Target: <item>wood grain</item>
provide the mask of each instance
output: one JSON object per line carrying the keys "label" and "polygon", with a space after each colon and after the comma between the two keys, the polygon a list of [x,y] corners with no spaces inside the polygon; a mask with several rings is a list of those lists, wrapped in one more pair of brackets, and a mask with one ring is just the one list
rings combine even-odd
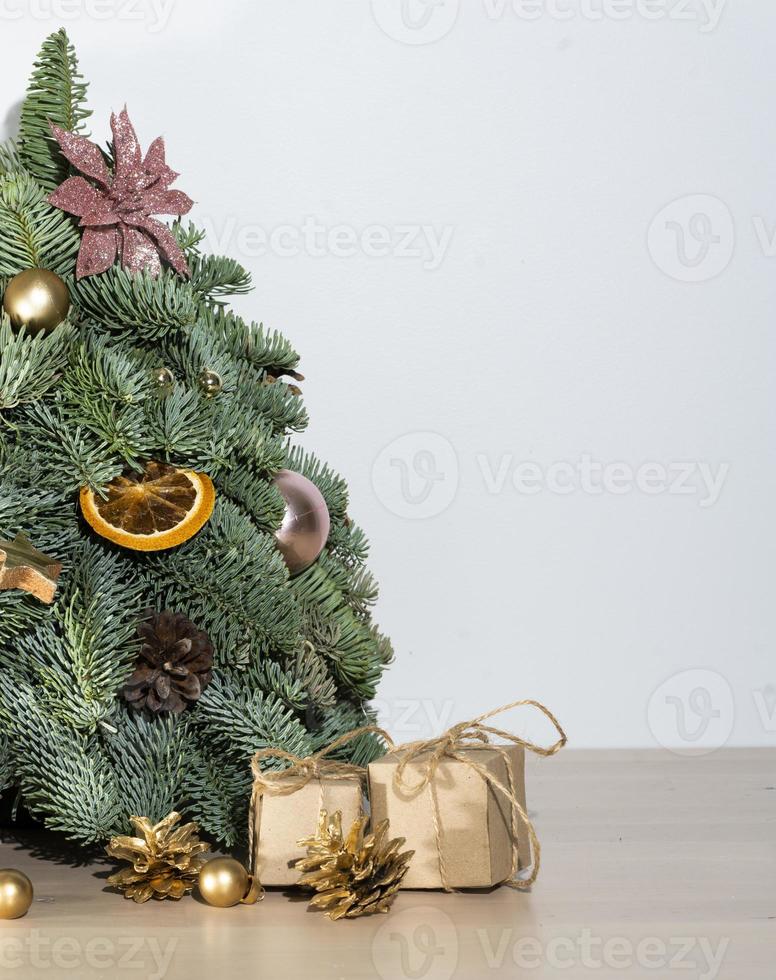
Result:
{"label": "wood grain", "polygon": [[[315,980],[381,978],[385,980],[473,980],[508,977],[645,977],[684,980],[773,980],[776,957],[776,752],[768,750],[725,750],[691,759],[662,751],[565,751],[555,758],[528,762],[528,800],[545,850],[542,876],[530,895],[503,888],[487,893],[447,895],[434,892],[401,892],[391,915],[336,924],[307,910],[303,898],[272,890],[260,906],[213,910],[194,899],[138,907],[103,889],[107,866],[92,863],[76,867],[56,862],[52,837],[40,835],[16,841],[8,830],[0,847],[0,865],[23,869],[33,880],[37,898],[26,919],[0,923],[0,974],[4,978],[156,978],[160,980],[253,977]],[[61,861],[84,857],[72,849]]]}

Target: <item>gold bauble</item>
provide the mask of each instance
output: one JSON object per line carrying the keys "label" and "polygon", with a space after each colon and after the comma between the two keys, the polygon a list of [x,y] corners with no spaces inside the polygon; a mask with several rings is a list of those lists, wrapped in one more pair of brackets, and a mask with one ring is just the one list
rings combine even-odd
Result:
{"label": "gold bauble", "polygon": [[152,379],[154,383],[159,389],[164,390],[171,389],[175,383],[175,377],[171,370],[164,366],[160,366],[152,371]]}
{"label": "gold bauble", "polygon": [[38,268],[33,268],[20,273],[11,279],[6,288],[3,297],[3,309],[9,317],[14,328],[25,327],[28,333],[32,335],[42,332],[52,332],[66,317],[70,308],[70,298],[68,288],[61,278],[49,270]]}
{"label": "gold bauble", "polygon": [[33,887],[29,878],[20,871],[13,869],[1,869],[0,874],[0,919],[15,919],[24,916],[30,908],[33,898]]}
{"label": "gold bauble", "polygon": [[227,857],[218,857],[206,862],[199,874],[199,890],[202,897],[210,906],[226,908],[241,904],[254,904],[261,894],[261,887],[237,860]]}
{"label": "gold bauble", "polygon": [[212,397],[218,394],[222,390],[223,384],[221,377],[218,373],[210,369],[203,369],[198,376],[198,383],[201,391],[207,397]]}

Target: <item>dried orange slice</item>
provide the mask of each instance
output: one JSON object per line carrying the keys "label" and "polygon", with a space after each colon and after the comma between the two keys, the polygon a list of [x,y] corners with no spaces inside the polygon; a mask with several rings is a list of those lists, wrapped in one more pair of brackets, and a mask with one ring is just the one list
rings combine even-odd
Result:
{"label": "dried orange slice", "polygon": [[86,520],[98,534],[126,548],[142,551],[157,551],[179,545],[197,533],[210,517],[214,506],[215,492],[212,482],[207,475],[167,464],[151,461],[140,474],[129,471],[110,482],[105,489],[106,497],[100,497],[87,487],[82,488],[80,494],[81,509]]}

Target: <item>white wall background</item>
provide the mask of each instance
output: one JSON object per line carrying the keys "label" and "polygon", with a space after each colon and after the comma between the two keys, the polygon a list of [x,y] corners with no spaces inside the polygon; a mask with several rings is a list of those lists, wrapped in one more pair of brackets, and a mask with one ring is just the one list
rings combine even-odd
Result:
{"label": "white wall background", "polygon": [[[773,447],[776,289],[776,127],[774,121],[776,7],[765,0],[467,0],[409,1],[403,22],[400,0],[260,0],[250,3],[165,0],[0,0],[3,137],[11,130],[34,55],[47,32],[67,25],[91,84],[92,132],[106,140],[109,111],[127,103],[145,144],[162,132],[182,188],[199,201],[193,217],[210,228],[210,246],[230,251],[252,270],[258,288],[241,311],[285,332],[299,347],[312,422],[305,441],[349,478],[353,515],[373,540],[371,565],[383,588],[377,617],[395,641],[397,658],[381,689],[382,716],[401,738],[414,737],[517,697],[536,696],[555,708],[577,746],[772,744],[776,738],[773,589],[775,476]],[[518,731],[545,738],[548,729],[527,719],[513,722]]]}

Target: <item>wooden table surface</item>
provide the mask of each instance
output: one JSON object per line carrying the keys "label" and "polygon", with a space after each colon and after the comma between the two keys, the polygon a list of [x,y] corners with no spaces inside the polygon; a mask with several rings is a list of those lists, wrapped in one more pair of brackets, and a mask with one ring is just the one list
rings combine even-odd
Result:
{"label": "wooden table surface", "polygon": [[401,893],[391,914],[336,924],[306,909],[305,901],[271,891],[260,906],[213,910],[194,899],[137,906],[105,890],[106,866],[89,862],[73,866],[79,851],[60,853],[47,835],[2,834],[0,865],[20,868],[32,878],[37,898],[25,919],[0,923],[0,974],[1,978],[127,978],[155,980],[257,978],[440,980],[515,977],[643,977],[684,980],[773,980],[776,975],[776,752],[769,750],[723,750],[692,759],[663,751],[566,751],[553,759],[531,760],[528,775],[529,805],[545,848],[542,875],[530,895],[503,888],[484,894]]}

